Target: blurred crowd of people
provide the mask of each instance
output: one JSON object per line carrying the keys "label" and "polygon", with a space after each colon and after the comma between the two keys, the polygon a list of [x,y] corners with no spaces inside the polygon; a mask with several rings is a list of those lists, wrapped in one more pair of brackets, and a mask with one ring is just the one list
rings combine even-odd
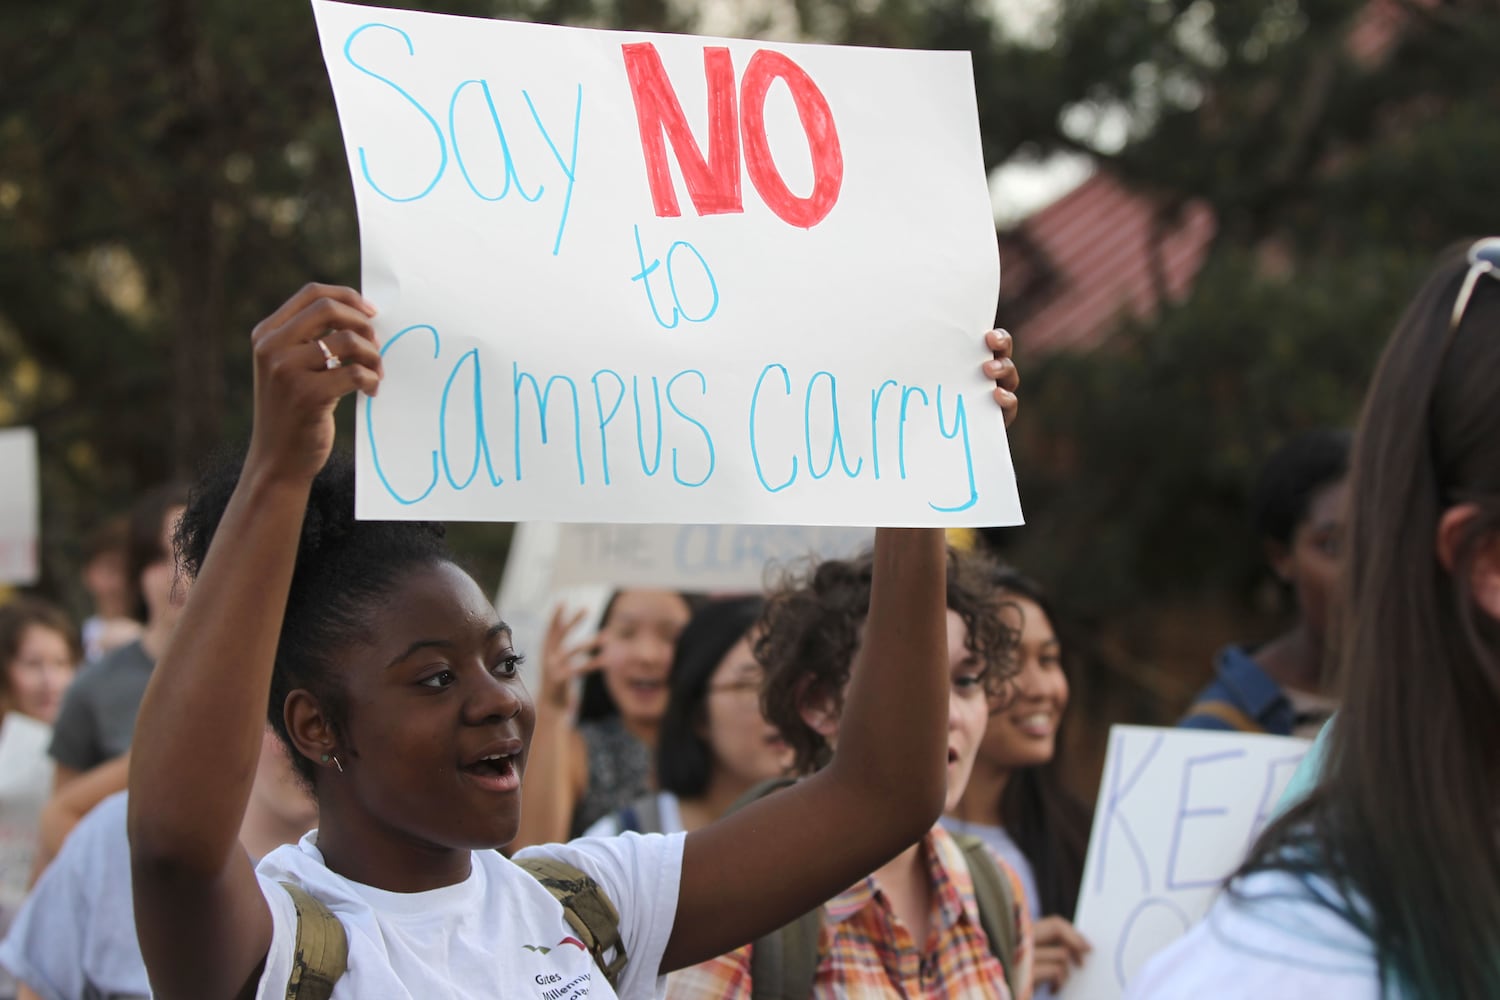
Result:
{"label": "blurred crowd of people", "polygon": [[[1500,265],[1496,240],[1445,257],[1390,341],[1359,428],[1302,433],[1268,458],[1252,495],[1253,530],[1289,600],[1286,631],[1224,648],[1182,726],[1321,738],[1303,798],[1265,832],[1204,923],[1149,965],[1133,987],[1134,996],[1278,995],[1292,983],[1347,995],[1467,996],[1494,982],[1496,861],[1493,723],[1500,606]],[[946,556],[947,762],[942,818],[899,854],[803,917],[716,957],[689,956],[666,982],[668,997],[761,997],[755,984],[775,975],[786,996],[941,996],[1052,997],[1092,953],[1073,923],[1092,817],[1058,777],[1072,678],[1066,600],[982,551],[949,548]],[[544,636],[517,638],[540,653],[534,721],[511,854],[572,839],[693,834],[828,769],[857,726],[880,716],[853,682],[876,630],[899,627],[874,617],[881,575],[879,554],[807,566],[759,594],[702,595],[636,587],[616,591],[596,624],[559,606]],[[133,921],[125,791],[140,704],[175,631],[222,509],[187,533],[201,544],[188,573],[173,562],[188,493],[170,486],[143,495],[128,518],[98,532],[82,572],[94,608],[81,624],[38,596],[15,596],[0,609],[0,965],[19,978],[0,984],[0,997],[145,997],[150,991]],[[323,784],[361,766],[351,744],[311,758],[308,733],[277,726],[273,712],[237,837],[253,860],[317,827]],[[486,786],[505,787],[512,750],[473,762]],[[437,673],[419,682],[433,690],[458,681]]]}

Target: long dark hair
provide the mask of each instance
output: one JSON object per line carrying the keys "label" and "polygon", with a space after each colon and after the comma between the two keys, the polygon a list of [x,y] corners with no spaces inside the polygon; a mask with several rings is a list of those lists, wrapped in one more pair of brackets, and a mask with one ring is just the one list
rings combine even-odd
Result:
{"label": "long dark hair", "polygon": [[[1456,251],[1443,258],[1403,317],[1385,350],[1363,409],[1352,466],[1339,666],[1344,706],[1333,724],[1323,775],[1310,796],[1266,830],[1229,888],[1240,901],[1253,898],[1237,880],[1258,870],[1280,870],[1300,879],[1312,897],[1370,938],[1377,955],[1382,983],[1425,997],[1500,997],[1500,766],[1500,630],[1476,605],[1469,581],[1477,553],[1500,529],[1500,282],[1481,276],[1459,329],[1450,335],[1450,317],[1467,265]],[[1442,512],[1460,502],[1475,503],[1479,513],[1463,536],[1451,573],[1443,568],[1435,545]]]}
{"label": "long dark hair", "polygon": [[759,595],[709,601],[698,609],[678,639],[670,675],[670,697],[658,738],[656,763],[658,787],[683,799],[693,799],[707,792],[714,768],[714,754],[702,731],[707,714],[708,685],[726,655],[748,634],[762,613],[764,601]]}
{"label": "long dark hair", "polygon": [[[1092,811],[1068,792],[1061,779],[1061,728],[1052,760],[1040,766],[1016,769],[1006,783],[998,804],[999,822],[1032,866],[1041,914],[1062,914],[1071,918],[1077,904],[1092,822]],[[1069,645],[1064,639],[1056,608],[1045,590],[1034,581],[1010,568],[1001,568],[994,576],[1003,601],[1008,597],[1024,598],[1038,606],[1059,638],[1064,674],[1071,680]]]}

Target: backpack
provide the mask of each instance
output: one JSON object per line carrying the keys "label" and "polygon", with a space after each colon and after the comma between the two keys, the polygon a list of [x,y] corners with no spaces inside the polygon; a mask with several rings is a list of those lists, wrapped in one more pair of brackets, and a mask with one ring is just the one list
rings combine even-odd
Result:
{"label": "backpack", "polygon": [[[818,946],[823,910],[821,906],[755,941],[751,957],[751,987],[753,1000],[804,1000],[812,994],[818,962]],[[992,953],[1001,964],[1012,998],[1022,995],[1015,977],[1015,954],[1017,946],[1017,906],[1009,880],[983,842],[970,834],[953,835],[960,847],[972,879],[981,922]],[[761,783],[740,799],[730,811],[793,783],[794,779],[783,778]]]}
{"label": "backpack", "polygon": [[[615,990],[628,959],[619,932],[619,913],[598,884],[584,872],[561,861],[547,858],[532,858],[514,862],[534,878],[562,905],[565,919],[584,944],[611,988]],[[346,930],[327,906],[293,883],[281,882],[294,902],[297,920],[293,963],[285,1000],[329,1000],[336,982],[347,969],[348,944]]]}

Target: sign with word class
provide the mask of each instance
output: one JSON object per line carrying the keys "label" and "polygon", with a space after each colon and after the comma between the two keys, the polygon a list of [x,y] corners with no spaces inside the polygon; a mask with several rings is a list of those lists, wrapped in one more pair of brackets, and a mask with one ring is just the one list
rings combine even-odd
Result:
{"label": "sign with word class", "polygon": [[579,625],[578,640],[595,627],[612,591],[636,587],[707,593],[759,592],[785,573],[804,569],[814,560],[855,556],[872,544],[873,532],[866,528],[765,525],[625,525],[527,522],[516,525],[496,601],[500,614],[511,627],[518,649],[540,649],[553,606],[588,610],[587,620]]}
{"label": "sign with word class", "polygon": [[1275,814],[1282,792],[1309,747],[1309,741],[1266,735],[1115,725],[1111,733],[1074,925],[1094,946],[1084,966],[1070,978],[1062,995],[1070,1000],[1107,1000],[1120,997],[1131,976],[1151,957],[1178,938],[1205,913],[1226,878],[1238,867],[1258,834]]}
{"label": "sign with word class", "polygon": [[566,524],[558,527],[553,583],[558,586],[602,582],[616,586],[653,587],[696,592],[735,591],[751,592],[763,590],[780,573],[805,569],[811,560],[852,557],[873,544],[873,531],[858,528],[773,525],[654,525]]}
{"label": "sign with word class", "polygon": [[0,429],[0,480],[7,485],[0,493],[0,583],[26,585],[34,583],[38,579],[39,499],[39,478],[36,434],[32,428]]}
{"label": "sign with word class", "polygon": [[376,305],[386,376],[377,399],[360,399],[358,512],[361,517],[640,523],[978,525],[1019,523],[1020,511],[1000,412],[980,369],[998,292],[999,267],[968,53],[865,49],[582,29],[313,2],[345,139],[361,227],[363,293]]}

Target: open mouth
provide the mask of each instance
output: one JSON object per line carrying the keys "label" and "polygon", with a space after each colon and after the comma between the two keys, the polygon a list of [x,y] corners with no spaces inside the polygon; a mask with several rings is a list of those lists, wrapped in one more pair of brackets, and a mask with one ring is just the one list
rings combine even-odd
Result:
{"label": "open mouth", "polygon": [[959,758],[958,752],[955,748],[949,747],[947,753],[947,763],[950,765],[958,762]]}
{"label": "open mouth", "polygon": [[665,690],[667,685],[664,679],[634,679],[627,682],[627,688],[642,694],[655,694]]}
{"label": "open mouth", "polygon": [[486,789],[494,791],[508,791],[519,787],[519,779],[516,768],[514,755],[506,754],[491,754],[460,768],[462,772]]}

